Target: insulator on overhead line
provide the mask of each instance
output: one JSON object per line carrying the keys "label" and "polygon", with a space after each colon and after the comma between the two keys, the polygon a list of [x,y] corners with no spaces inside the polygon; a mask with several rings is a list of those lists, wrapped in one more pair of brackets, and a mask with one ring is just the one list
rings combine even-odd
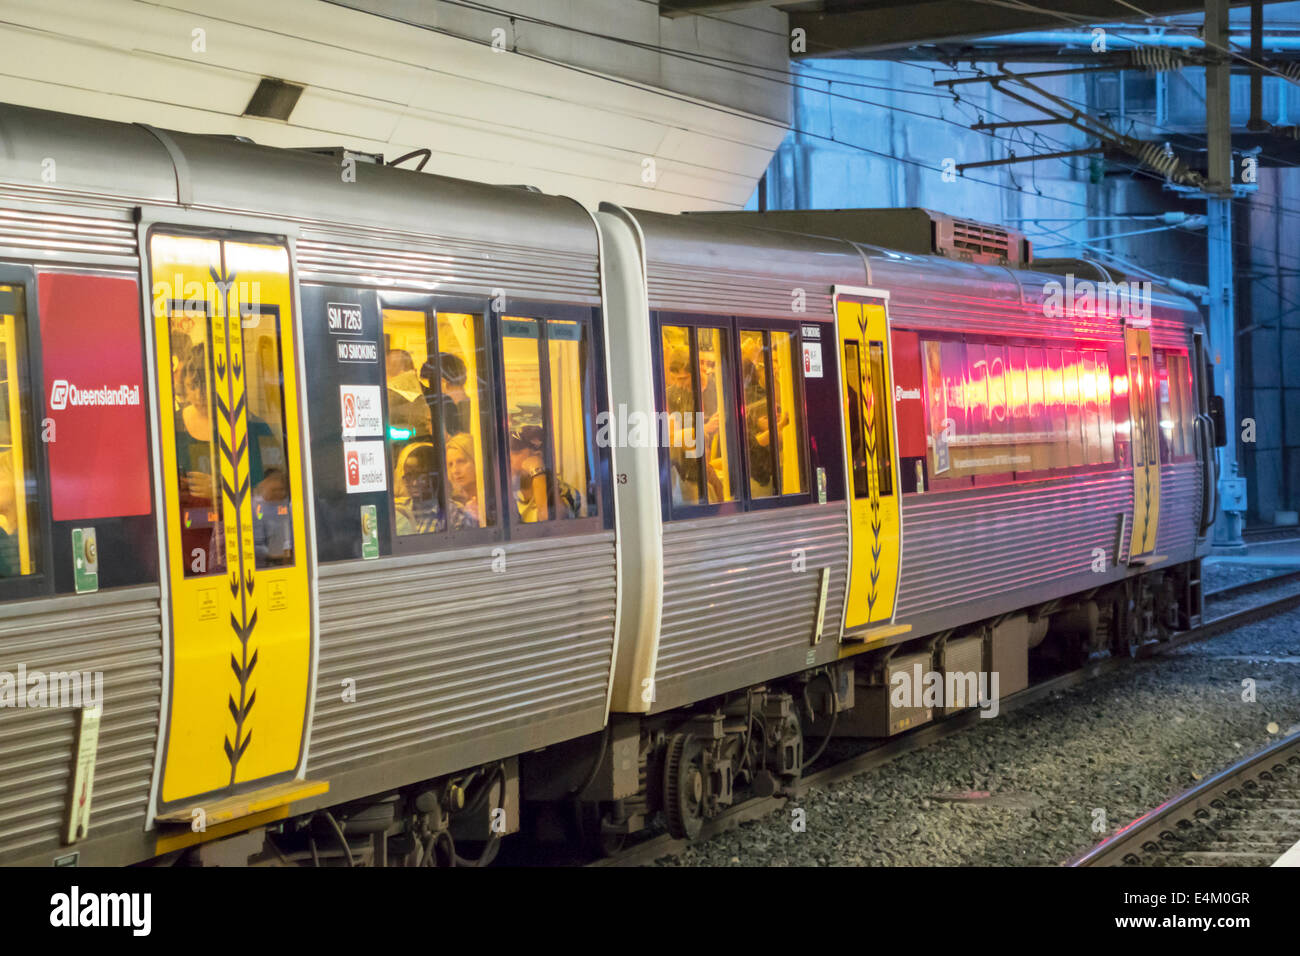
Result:
{"label": "insulator on overhead line", "polygon": [[1143,68],[1149,72],[1162,72],[1182,68],[1187,62],[1177,51],[1167,48],[1145,47],[1139,47],[1129,51],[1131,61],[1134,66]]}

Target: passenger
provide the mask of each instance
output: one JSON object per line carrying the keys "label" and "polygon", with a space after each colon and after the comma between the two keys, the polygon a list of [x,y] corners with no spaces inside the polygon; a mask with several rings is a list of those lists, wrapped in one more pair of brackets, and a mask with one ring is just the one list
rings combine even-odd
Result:
{"label": "passenger", "polygon": [[677,504],[696,504],[700,499],[699,476],[699,453],[696,443],[705,439],[695,434],[695,405],[689,361],[689,350],[683,346],[674,346],[669,350],[665,360],[665,406],[668,413],[670,474],[673,501]]}
{"label": "passenger", "polygon": [[293,545],[291,520],[288,507],[289,491],[287,476],[282,469],[272,466],[266,469],[264,477],[253,489],[254,541],[258,566],[287,564],[292,558]]}
{"label": "passenger", "polygon": [[[428,361],[422,366],[419,377],[426,402],[432,410],[441,407],[443,434],[450,435],[469,432],[471,425],[472,405],[466,390],[468,376],[465,363],[453,353],[444,352],[439,355],[439,370],[435,371],[434,363]],[[440,384],[440,388],[434,389],[435,376]]]}
{"label": "passenger", "polygon": [[763,497],[772,495],[774,491],[773,447],[771,437],[770,418],[766,401],[757,401],[746,407],[746,429],[748,437],[751,492],[752,497]]}
{"label": "passenger", "polygon": [[186,403],[184,396],[183,372],[186,359],[192,346],[191,340],[188,334],[175,330],[171,334],[171,353],[173,396],[173,412],[179,414]]}
{"label": "passenger", "polygon": [[[439,498],[439,480],[437,472],[437,455],[433,443],[419,440],[405,446],[399,455],[396,471],[401,486],[395,499],[396,533],[400,536],[444,531],[447,525],[442,514]],[[451,527],[456,530],[475,526],[468,514],[457,505],[449,509],[451,517]]]}
{"label": "passenger", "polygon": [[212,457],[213,430],[208,405],[208,371],[205,346],[193,345],[189,350],[181,375],[185,403],[176,416],[177,460],[180,473],[180,492],[183,503],[188,498],[192,507],[210,506],[212,501],[214,464]]}
{"label": "passenger", "polygon": [[451,436],[446,443],[447,470],[451,491],[451,501],[471,518],[474,525],[482,525],[473,441],[470,435],[462,432]]}
{"label": "passenger", "polygon": [[21,573],[21,556],[14,469],[15,465],[12,450],[0,451],[0,578],[18,577]]}
{"label": "passenger", "polygon": [[432,431],[429,406],[423,399],[423,390],[411,356],[404,349],[390,348],[386,355],[386,376],[390,426],[409,432],[408,438],[432,437]]}
{"label": "passenger", "polygon": [[544,461],[544,432],[539,426],[525,425],[511,432],[509,445],[512,471],[512,488],[520,520],[526,523],[545,521],[549,519],[549,499],[547,473]]}

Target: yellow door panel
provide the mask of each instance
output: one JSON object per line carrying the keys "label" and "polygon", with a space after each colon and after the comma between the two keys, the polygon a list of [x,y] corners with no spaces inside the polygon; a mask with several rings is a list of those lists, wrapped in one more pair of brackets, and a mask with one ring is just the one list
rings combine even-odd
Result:
{"label": "yellow door panel", "polygon": [[1131,439],[1134,473],[1134,507],[1129,558],[1151,554],[1155,550],[1160,501],[1159,427],[1154,372],[1154,364],[1149,329],[1125,328],[1126,360],[1128,365]]}
{"label": "yellow door panel", "polygon": [[200,796],[222,795],[293,776],[301,760],[310,678],[312,634],[306,548],[290,277],[286,247],[221,239],[153,234],[150,243],[157,351],[171,614],[170,700],[160,802],[164,808]]}
{"label": "yellow door panel", "polygon": [[881,299],[866,299],[862,301],[837,301],[837,323],[841,354],[847,475],[852,547],[845,631],[865,625],[893,621],[901,562],[901,500],[897,477],[897,450],[887,309]]}

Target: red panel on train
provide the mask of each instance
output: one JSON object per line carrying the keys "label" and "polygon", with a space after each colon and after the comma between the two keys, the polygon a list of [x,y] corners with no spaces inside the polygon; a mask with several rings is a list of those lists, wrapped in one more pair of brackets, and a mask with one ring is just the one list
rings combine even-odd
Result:
{"label": "red panel on train", "polygon": [[926,455],[922,376],[919,337],[917,333],[892,330],[891,337],[895,392],[895,402],[899,452],[899,458],[922,457]]}
{"label": "red panel on train", "polygon": [[148,447],[138,285],[130,278],[43,273],[38,277],[45,415],[55,422],[54,440],[48,443],[53,519],[58,522],[150,513],[151,507]]}

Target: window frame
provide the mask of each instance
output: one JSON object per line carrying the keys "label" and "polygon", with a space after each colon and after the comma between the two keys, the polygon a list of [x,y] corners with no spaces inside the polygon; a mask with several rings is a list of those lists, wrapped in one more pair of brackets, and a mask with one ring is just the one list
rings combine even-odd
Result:
{"label": "window frame", "polygon": [[[802,364],[803,336],[801,320],[742,315],[722,315],[653,309],[650,314],[652,343],[651,360],[656,414],[667,409],[663,346],[663,327],[668,326],[691,328],[690,346],[696,406],[700,406],[696,328],[717,328],[727,331],[732,352],[730,394],[732,409],[731,425],[737,429],[737,465],[735,478],[740,490],[733,501],[715,503],[673,504],[671,488],[671,462],[668,448],[658,446],[661,511],[663,522],[799,506],[815,502],[815,485],[812,448],[809,441],[807,422],[807,393]],[[740,335],[741,331],[764,331],[768,342],[773,331],[791,334],[796,369],[795,390],[805,491],[757,498],[751,496],[747,424],[745,420],[743,371],[740,353]],[[769,401],[772,393],[772,364],[769,360],[766,371]]]}
{"label": "window frame", "polygon": [[[922,411],[927,443],[927,495],[968,489],[1105,473],[1126,468],[1117,439],[1112,432],[1112,461],[1105,463],[1087,464],[1087,446],[1082,443],[1080,447],[1085,459],[1084,464],[1034,469],[1014,470],[946,477],[932,475],[928,461],[930,436],[934,435],[929,404],[927,400]],[[919,328],[914,330],[918,336],[924,370],[924,350],[926,341],[960,343],[965,351],[969,346],[1036,349],[1044,354],[1044,369],[1049,367],[1049,354],[1053,349],[1063,357],[1068,352],[1099,354],[1104,358],[1109,377],[1113,378],[1112,342],[1093,339],[1069,339],[1050,337],[1030,337],[1022,335],[1001,336],[994,334],[953,332],[945,330]],[[1110,402],[1112,430],[1116,423],[1117,398],[1112,394]],[[1071,445],[1063,445],[1068,460]],[[1070,428],[1070,419],[1067,412],[1065,427]]]}
{"label": "window frame", "polygon": [[[504,540],[503,499],[497,418],[492,409],[481,406],[498,401],[496,386],[499,368],[491,341],[491,313],[487,297],[404,292],[380,289],[375,291],[383,385],[381,392],[385,433],[385,457],[389,475],[389,487],[385,497],[388,511],[390,552],[393,556],[438,552]],[[475,315],[481,319],[483,329],[482,350],[486,367],[479,376],[489,384],[480,397],[480,429],[486,447],[491,446],[497,458],[493,468],[484,468],[485,475],[491,473],[495,487],[491,496],[495,509],[496,522],[486,527],[452,530],[449,525],[444,530],[401,535],[397,534],[396,493],[396,457],[387,430],[392,420],[388,400],[384,314],[388,309],[422,313],[425,318],[426,343],[433,346],[431,354],[437,355],[438,338],[437,317],[440,312]],[[446,520],[447,482],[444,446],[440,472],[439,504]],[[440,402],[436,412],[431,408],[431,424],[435,434],[443,434],[442,407]]]}
{"label": "window frame", "polygon": [[[600,308],[520,298],[507,300],[499,311],[495,298],[485,316],[494,366],[492,379],[497,447],[497,492],[500,499],[499,521],[507,540],[527,540],[592,533],[612,527],[612,510],[608,505],[610,476],[609,455],[596,442],[596,417],[606,409],[606,374],[602,357],[604,348]],[[508,319],[533,320],[539,324],[538,349],[539,375],[544,421],[551,422],[553,413],[549,356],[544,346],[550,341],[547,322],[552,320],[578,323],[585,330],[587,374],[584,384],[584,432],[589,486],[594,490],[593,514],[569,519],[550,518],[543,522],[520,522],[510,488],[509,423],[504,371],[504,336],[502,322]],[[548,470],[554,475],[554,435],[548,424],[544,461]],[[552,509],[558,508],[558,498],[549,502]]]}
{"label": "window frame", "polygon": [[[800,321],[735,316],[735,351],[739,358],[739,338],[742,331],[760,331],[764,333],[769,359],[766,370],[766,385],[769,402],[769,415],[774,421],[775,379],[772,339],[773,331],[791,335],[793,381],[792,385],[796,399],[793,414],[797,415],[796,432],[802,446],[800,452],[804,492],[775,493],[770,496],[755,498],[749,492],[748,423],[745,419],[745,407],[742,402],[738,408],[744,447],[742,454],[745,470],[745,499],[749,510],[761,510],[774,507],[786,507],[813,502],[814,481],[812,473],[810,444],[808,438],[806,406],[807,397],[803,366],[803,348],[802,325]],[[779,448],[774,448],[775,463],[774,478],[779,478],[781,467]],[[743,370],[737,362],[736,372],[740,379],[741,398],[743,398]]]}
{"label": "window frame", "polygon": [[[37,272],[34,267],[0,263],[0,285],[21,286],[23,297],[21,319],[16,324],[21,330],[23,353],[15,364],[20,373],[20,415],[27,411],[31,427],[27,430],[25,451],[36,485],[36,500],[28,505],[29,519],[34,508],[37,520],[29,523],[29,534],[38,534],[38,559],[33,573],[15,578],[0,580],[0,604],[56,594],[55,555],[51,506],[51,488],[46,449],[35,437],[40,425],[45,404],[45,385],[41,371],[43,367],[40,336],[32,334],[32,329],[40,327],[40,305],[37,294]],[[21,395],[24,378],[28,388],[26,396]],[[21,407],[25,397],[26,408]]]}

